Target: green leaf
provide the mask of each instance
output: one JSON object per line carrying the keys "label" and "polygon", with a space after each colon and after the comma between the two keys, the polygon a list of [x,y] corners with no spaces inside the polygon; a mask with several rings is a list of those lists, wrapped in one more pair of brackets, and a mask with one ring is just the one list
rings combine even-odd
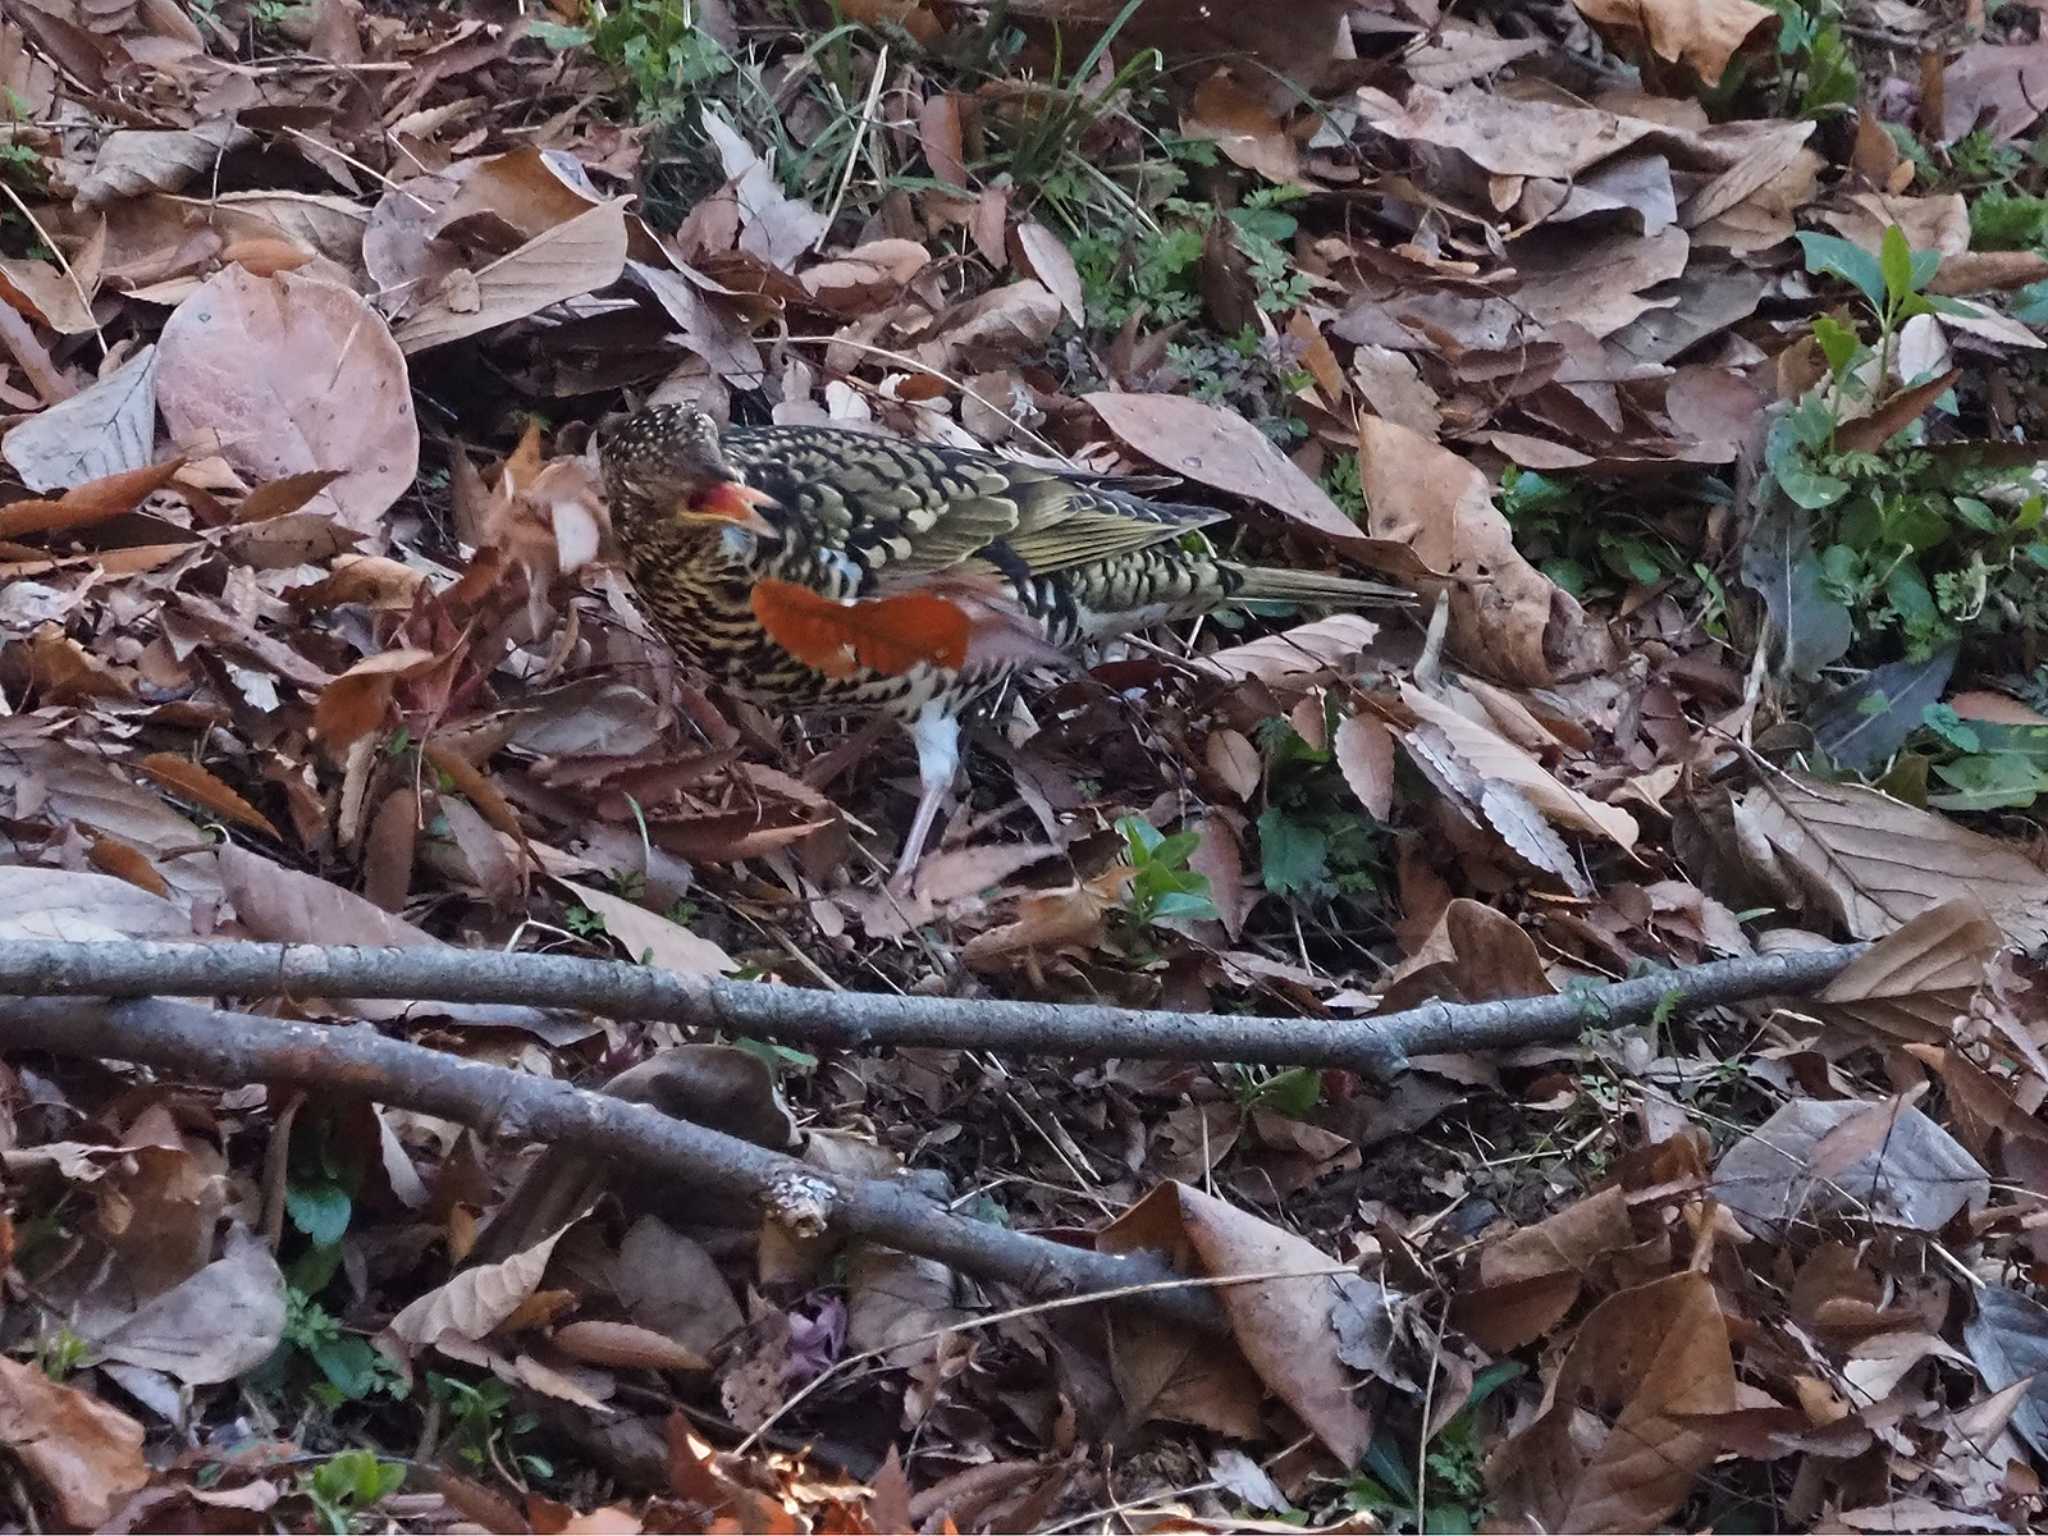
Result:
{"label": "green leaf", "polygon": [[1151,856],[1164,840],[1162,834],[1141,818],[1128,816],[1118,820],[1116,828],[1124,838],[1133,862],[1141,865],[1149,861]]}
{"label": "green leaf", "polygon": [[[1182,919],[1199,921],[1216,920],[1221,915],[1207,892],[1176,890],[1162,895],[1153,908],[1153,916],[1157,919]],[[1206,886],[1206,877],[1201,882]]]}
{"label": "green leaf", "polygon": [[1828,362],[1831,372],[1838,378],[1846,373],[1863,349],[1860,338],[1854,330],[1827,315],[1815,317],[1812,328],[1817,342]]}
{"label": "green leaf", "polygon": [[1887,284],[1885,274],[1877,259],[1855,244],[1839,237],[1802,231],[1797,237],[1804,252],[1807,268],[1810,272],[1835,276],[1850,283],[1864,296],[1875,310],[1882,312],[1886,306]]}
{"label": "green leaf", "polygon": [[1291,1118],[1301,1118],[1313,1110],[1321,1097],[1323,1076],[1317,1068],[1297,1067],[1282,1072],[1260,1086],[1254,1096],[1254,1102]]}
{"label": "green leaf", "polygon": [[2048,774],[2038,765],[2020,757],[2002,754],[1970,756],[1934,766],[1934,774],[1952,787],[1954,793],[1929,795],[1927,803],[1942,810],[1975,811],[2029,807],[2043,790],[2048,790]]}
{"label": "green leaf", "polygon": [[1791,676],[1808,679],[1846,653],[1854,633],[1849,609],[1827,590],[1812,544],[1809,519],[1776,509],[1758,521],[1744,549],[1740,570],[1743,583],[1763,596],[1774,627],[1783,639],[1782,669]]}
{"label": "green leaf", "polygon": [[294,1184],[288,1186],[285,1196],[286,1211],[294,1226],[303,1233],[318,1247],[330,1247],[338,1243],[347,1230],[352,1212],[352,1202],[347,1192],[334,1183]]}
{"label": "green leaf", "polygon": [[1327,879],[1328,836],[1320,828],[1277,807],[1269,807],[1261,816],[1258,823],[1264,884],[1269,892],[1281,896],[1313,894]]}
{"label": "green leaf", "polygon": [[586,45],[592,41],[592,33],[586,29],[548,21],[536,20],[528,23],[527,34],[545,45],[558,51]]}
{"label": "green leaf", "polygon": [[1885,229],[1881,238],[1879,262],[1887,297],[1895,308],[1915,292],[1913,252],[1901,228],[1894,223]]}
{"label": "green leaf", "polygon": [[1973,725],[1965,722],[1950,704],[1937,703],[1926,706],[1923,712],[1922,723],[1945,742],[1962,752],[1973,753],[1981,750],[1981,739]]}

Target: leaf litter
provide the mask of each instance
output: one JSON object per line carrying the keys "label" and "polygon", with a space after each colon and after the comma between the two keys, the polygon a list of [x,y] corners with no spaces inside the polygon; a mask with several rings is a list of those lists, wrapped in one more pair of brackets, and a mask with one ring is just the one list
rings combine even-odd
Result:
{"label": "leaf litter", "polygon": [[[1454,19],[1433,6],[849,2],[836,25],[759,4],[552,3],[520,17],[353,6],[47,4],[0,24],[11,205],[0,240],[0,937],[447,945],[605,956],[742,982],[1319,1016],[1569,993],[1590,982],[1849,937],[1875,943],[1824,991],[1500,1054],[1425,1056],[1391,1084],[1305,1067],[1001,1060],[961,1048],[810,1054],[655,1024],[502,1005],[267,999],[272,1008],[635,1097],[841,1172],[918,1178],[977,1214],[1107,1251],[1144,1246],[1218,1281],[1224,1334],[1199,1337],[1132,1303],[1006,1315],[1003,1287],[882,1246],[794,1238],[717,1190],[650,1188],[428,1116],[11,1053],[0,1068],[6,1504],[20,1523],[225,1530],[375,1517],[404,1530],[1588,1529],[2031,1529],[2043,1516],[2044,1027],[2040,568],[2047,256],[2039,8],[1983,6],[1954,28],[1915,7],[1585,1]],[[1254,611],[1106,646],[1001,698],[972,731],[970,778],[905,892],[878,890],[917,784],[912,765],[847,724],[779,720],[679,669],[636,607],[594,476],[593,427],[649,399],[1001,451],[1237,515],[1205,532],[1224,552],[1407,583],[1415,615]],[[770,591],[765,617],[828,663],[906,644],[880,619]],[[970,643],[1049,664],[991,613]]]}

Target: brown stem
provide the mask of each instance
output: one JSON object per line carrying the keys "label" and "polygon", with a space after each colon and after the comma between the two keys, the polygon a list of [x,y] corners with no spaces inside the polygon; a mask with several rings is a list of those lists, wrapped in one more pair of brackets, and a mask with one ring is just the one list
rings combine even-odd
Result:
{"label": "brown stem", "polygon": [[1696,1009],[1771,995],[1803,995],[1824,986],[1868,946],[1854,944],[1711,963],[1570,993],[1469,1004],[1438,1003],[1364,1020],[1283,1019],[994,1000],[835,992],[684,976],[630,963],[443,947],[385,949],[244,943],[62,942],[0,940],[0,996],[385,998],[566,1007],[615,1017],[670,1021],[786,1043],[843,1048],[938,1046],[1083,1058],[1117,1057],[1347,1068],[1382,1081],[1402,1071],[1410,1055],[1506,1047],[1575,1037],[1588,1027],[1613,1027],[1649,1018],[1662,1009]]}

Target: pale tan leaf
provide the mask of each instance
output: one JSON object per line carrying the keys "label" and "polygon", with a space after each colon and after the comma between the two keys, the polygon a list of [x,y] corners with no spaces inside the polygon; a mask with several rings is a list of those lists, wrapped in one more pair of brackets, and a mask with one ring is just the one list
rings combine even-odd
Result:
{"label": "pale tan leaf", "polygon": [[[1556,1531],[1644,1531],[1662,1528],[1718,1453],[1718,1444],[1695,1421],[1694,1415],[1726,1412],[1736,1406],[1736,1386],[1727,1329],[1710,1280],[1700,1273],[1683,1273],[1615,1294],[1597,1306],[1580,1326],[1538,1417],[1498,1451],[1488,1481],[1506,1516]],[[1611,1410],[1601,1417],[1581,1413],[1581,1402],[1598,1402]]]}
{"label": "pale tan leaf", "polygon": [[1521,793],[1550,820],[1573,829],[1602,836],[1624,849],[1633,847],[1639,831],[1633,818],[1620,808],[1602,803],[1563,785],[1535,759],[1487,725],[1482,724],[1410,684],[1401,685],[1401,702],[1422,720],[1442,731],[1463,760],[1487,779],[1503,782]]}
{"label": "pale tan leaf", "polygon": [[145,346],[112,373],[68,399],[47,408],[8,430],[1,453],[26,485],[39,492],[63,490],[120,472],[142,468],[154,460],[158,347]]}
{"label": "pale tan leaf", "polygon": [[691,1372],[708,1371],[711,1363],[688,1346],[652,1330],[630,1323],[599,1321],[580,1321],[555,1329],[550,1339],[557,1349],[576,1360],[599,1366]]}
{"label": "pale tan leaf", "polygon": [[1060,237],[1040,223],[1029,221],[1017,227],[1015,235],[1024,267],[1056,297],[1066,315],[1077,327],[1085,324],[1084,289],[1071,254]]}
{"label": "pale tan leaf", "polygon": [[560,881],[589,910],[604,919],[606,930],[632,956],[679,975],[716,976],[737,970],[737,963],[718,945],[673,922],[623,898],[568,880]]}
{"label": "pale tan leaf", "polygon": [[[1355,1401],[1352,1374],[1333,1348],[1336,1311],[1344,1301],[1333,1261],[1305,1239],[1181,1183],[1162,1184],[1097,1235],[1098,1248],[1111,1253],[1143,1248],[1192,1254],[1198,1274],[1214,1277],[1257,1274],[1285,1276],[1219,1288],[1217,1295],[1229,1319],[1231,1338],[1268,1390],[1282,1399],[1341,1461],[1348,1465],[1362,1456],[1371,1437],[1372,1417]],[[1204,1368],[1213,1373],[1230,1362],[1211,1348]]]}
{"label": "pale tan leaf", "polygon": [[1796,774],[1774,774],[1738,801],[1738,813],[1815,907],[1835,918],[1856,938],[1876,938],[1894,930],[1929,908],[1961,896],[1979,899],[2010,941],[2030,949],[2048,941],[2048,875],[2014,845],[1969,830],[1934,813],[1916,809],[1873,789],[1824,783]]}
{"label": "pale tan leaf", "polygon": [[0,867],[0,939],[36,939],[74,942],[144,938],[190,940],[194,928],[187,908],[111,875],[10,865]]}
{"label": "pale tan leaf", "polygon": [[556,1245],[569,1228],[565,1225],[538,1243],[501,1262],[469,1269],[408,1305],[390,1320],[386,1335],[414,1349],[433,1347],[445,1336],[468,1342],[480,1341],[512,1316],[537,1288]]}
{"label": "pale tan leaf", "polygon": [[610,286],[623,274],[629,246],[624,201],[602,204],[539,234],[498,260],[474,272],[466,283],[456,284],[459,272],[427,295],[395,331],[396,342],[408,355],[522,319],[547,307]]}
{"label": "pale tan leaf", "polygon": [[1896,1038],[1931,1043],[1952,1039],[1956,1020],[1967,1012],[1972,995],[1983,985],[1989,964],[2004,944],[2004,935],[1978,898],[1973,894],[1953,898],[1928,908],[1878,942],[1824,988],[1815,1000],[1826,1015],[1850,1020]]}
{"label": "pale tan leaf", "polygon": [[1359,423],[1361,477],[1368,504],[1368,529],[1380,539],[1404,545],[1425,568],[1447,574],[1437,581],[1418,581],[1426,597],[1448,590],[1450,651],[1483,669],[1520,684],[1542,684],[1602,669],[1612,650],[1603,630],[1589,622],[1581,606],[1529,563],[1515,548],[1512,531],[1495,505],[1486,479],[1472,463],[1419,433],[1389,421],[1367,416]]}
{"label": "pale tan leaf", "polygon": [[1348,787],[1376,821],[1385,822],[1391,813],[1394,787],[1394,739],[1390,730],[1377,716],[1362,713],[1349,716],[1339,724],[1334,745],[1336,761]]}
{"label": "pale tan leaf", "polygon": [[1265,637],[1198,658],[1194,664],[1203,670],[1236,682],[1255,677],[1272,684],[1283,681],[1306,686],[1318,673],[1341,669],[1345,662],[1368,653],[1379,632],[1379,625],[1356,614],[1334,614],[1276,635]]}
{"label": "pale tan leaf", "polygon": [[303,503],[359,533],[379,533],[385,511],[411,487],[418,468],[419,440],[405,362],[382,317],[356,293],[294,272],[263,279],[240,267],[229,267],[195,290],[174,312],[161,334],[158,397],[166,423],[181,445],[212,445],[246,479],[258,484],[321,471],[339,476]]}

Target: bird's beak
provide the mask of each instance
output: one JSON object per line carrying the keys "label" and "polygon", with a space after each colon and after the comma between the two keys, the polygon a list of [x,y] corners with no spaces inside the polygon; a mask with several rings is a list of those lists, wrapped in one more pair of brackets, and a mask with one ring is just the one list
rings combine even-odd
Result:
{"label": "bird's beak", "polygon": [[721,481],[699,493],[677,512],[677,516],[685,520],[731,524],[761,537],[776,538],[780,536],[780,530],[762,515],[760,507],[778,505],[773,496],[737,480]]}

